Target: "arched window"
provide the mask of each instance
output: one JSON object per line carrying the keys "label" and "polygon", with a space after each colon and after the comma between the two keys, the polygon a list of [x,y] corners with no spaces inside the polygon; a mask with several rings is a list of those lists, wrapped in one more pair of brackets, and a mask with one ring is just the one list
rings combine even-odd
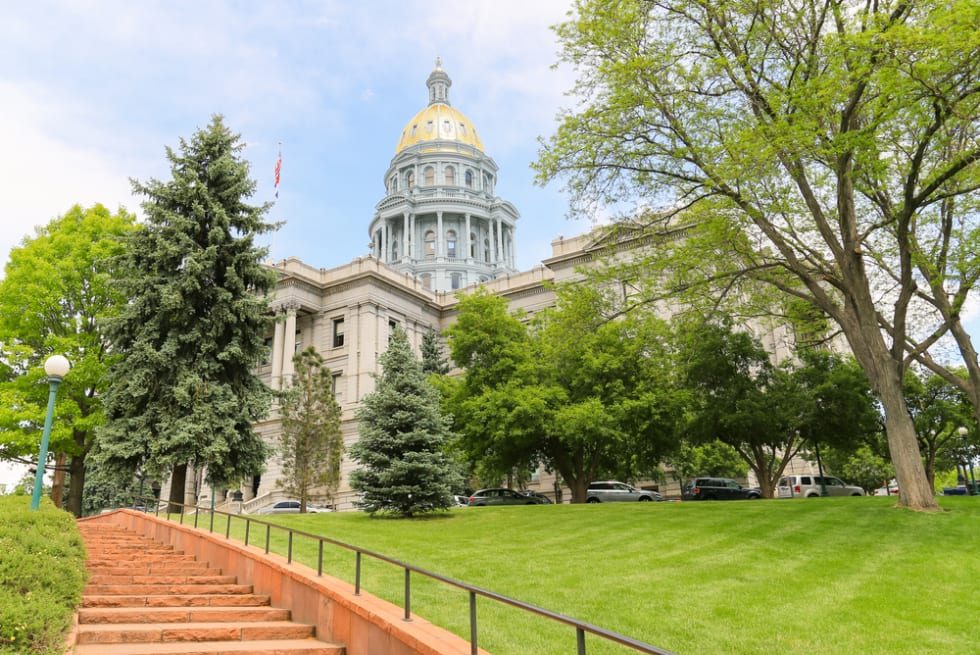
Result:
{"label": "arched window", "polygon": [[490,244],[489,239],[485,239],[484,244],[484,262],[488,263],[491,261],[490,256]]}
{"label": "arched window", "polygon": [[432,230],[425,232],[424,238],[425,256],[430,257],[435,257],[435,234]]}
{"label": "arched window", "polygon": [[451,275],[451,288],[454,290],[461,289],[462,277],[461,273],[457,272],[453,272]]}
{"label": "arched window", "polygon": [[447,257],[455,258],[457,255],[457,240],[456,233],[453,229],[446,232]]}
{"label": "arched window", "polygon": [[389,181],[389,193],[394,193],[398,191],[397,176],[393,175]]}
{"label": "arched window", "polygon": [[427,166],[424,170],[424,185],[429,186],[434,185],[435,172],[433,167]]}
{"label": "arched window", "polygon": [[414,185],[415,178],[414,177],[414,171],[410,170],[407,174],[406,179],[407,187],[411,189]]}
{"label": "arched window", "polygon": [[466,170],[464,178],[465,182],[465,186],[468,188],[472,188],[473,184],[473,174],[471,170]]}
{"label": "arched window", "polygon": [[391,260],[394,261],[398,259],[398,244],[397,240],[393,240],[391,246]]}
{"label": "arched window", "polygon": [[456,185],[455,176],[455,169],[451,166],[447,166],[445,169],[445,185]]}
{"label": "arched window", "polygon": [[476,244],[477,238],[475,234],[471,232],[469,238],[469,247],[468,251],[469,253],[469,257],[474,259],[477,257],[476,250]]}

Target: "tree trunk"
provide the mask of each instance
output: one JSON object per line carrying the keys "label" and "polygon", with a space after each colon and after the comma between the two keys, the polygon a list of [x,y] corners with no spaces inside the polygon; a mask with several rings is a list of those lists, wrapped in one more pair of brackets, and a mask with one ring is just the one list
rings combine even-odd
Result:
{"label": "tree trunk", "polygon": [[182,504],[185,502],[185,491],[187,472],[187,463],[174,466],[172,472],[169,499],[168,513],[182,513]]}
{"label": "tree trunk", "polygon": [[82,517],[82,505],[86,472],[86,458],[87,452],[72,457],[69,467],[69,480],[67,500],[65,509],[71,513],[76,517]]}
{"label": "tree trunk", "polygon": [[899,496],[900,504],[916,510],[939,510],[934,491],[929,484],[918,445],[913,423],[907,409],[901,382],[896,376],[883,376],[878,393],[885,412],[885,424],[891,458],[894,465],[899,486]]}
{"label": "tree trunk", "polygon": [[65,468],[66,455],[60,452],[56,454],[54,471],[52,481],[52,487],[51,500],[55,506],[61,508],[63,504],[64,490],[66,473]]}

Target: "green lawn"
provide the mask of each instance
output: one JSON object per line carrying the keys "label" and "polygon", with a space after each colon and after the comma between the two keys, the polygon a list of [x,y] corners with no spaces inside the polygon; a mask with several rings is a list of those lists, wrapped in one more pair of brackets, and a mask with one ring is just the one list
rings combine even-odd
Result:
{"label": "green lawn", "polygon": [[[607,628],[681,655],[802,653],[881,655],[921,654],[978,655],[980,646],[980,497],[940,498],[946,512],[929,514],[893,509],[893,498],[838,498],[731,502],[462,508],[445,515],[413,520],[373,519],[359,512],[275,517],[275,521],[369,549],[457,579]],[[478,600],[480,646],[497,655],[575,653],[575,630]],[[412,612],[468,637],[468,596],[416,577],[412,578]],[[405,578],[401,570],[365,557],[362,588],[400,604]],[[327,573],[353,582],[354,556],[349,551],[327,547]],[[316,545],[300,539],[295,546],[295,558],[315,566]],[[588,637],[588,654],[629,652]],[[249,542],[263,544],[265,535],[254,528]],[[273,537],[273,550],[284,552],[284,540]]]}

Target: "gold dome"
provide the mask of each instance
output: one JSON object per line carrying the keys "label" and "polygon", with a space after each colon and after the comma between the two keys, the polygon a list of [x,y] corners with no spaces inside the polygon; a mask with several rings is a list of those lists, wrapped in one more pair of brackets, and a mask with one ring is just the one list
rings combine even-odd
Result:
{"label": "gold dome", "polygon": [[406,126],[402,133],[396,149],[396,155],[409,146],[425,142],[431,142],[431,151],[440,150],[455,151],[458,143],[471,146],[483,153],[483,145],[472,122],[459,111],[443,103],[436,103],[428,106],[418,113]]}
{"label": "gold dome", "polygon": [[460,112],[450,106],[448,91],[453,83],[442,67],[441,59],[437,56],[434,68],[426,82],[429,92],[429,104],[408,123],[402,133],[396,151],[396,155],[408,147],[425,142],[432,142],[430,147],[422,148],[426,151],[456,151],[458,144],[464,144],[483,152],[483,147],[473,123]]}

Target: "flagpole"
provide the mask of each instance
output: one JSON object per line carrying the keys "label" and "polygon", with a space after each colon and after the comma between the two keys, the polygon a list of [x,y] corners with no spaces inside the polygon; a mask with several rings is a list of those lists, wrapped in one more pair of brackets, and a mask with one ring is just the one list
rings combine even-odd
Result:
{"label": "flagpole", "polygon": [[278,141],[278,155],[275,167],[275,189],[274,214],[273,219],[276,226],[273,232],[272,242],[270,246],[269,258],[275,263],[275,253],[276,239],[279,228],[279,190],[282,161],[282,141]]}

